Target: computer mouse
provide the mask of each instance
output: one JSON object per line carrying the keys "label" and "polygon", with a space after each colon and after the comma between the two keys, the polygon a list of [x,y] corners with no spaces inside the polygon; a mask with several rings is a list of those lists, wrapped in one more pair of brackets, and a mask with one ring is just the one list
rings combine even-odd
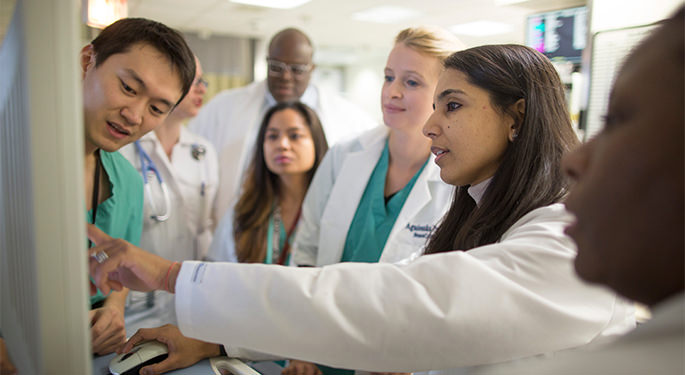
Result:
{"label": "computer mouse", "polygon": [[116,356],[110,361],[109,368],[110,373],[114,375],[139,375],[140,368],[162,361],[168,357],[168,349],[166,345],[158,341],[153,340],[144,342],[137,345],[128,353],[123,353]]}

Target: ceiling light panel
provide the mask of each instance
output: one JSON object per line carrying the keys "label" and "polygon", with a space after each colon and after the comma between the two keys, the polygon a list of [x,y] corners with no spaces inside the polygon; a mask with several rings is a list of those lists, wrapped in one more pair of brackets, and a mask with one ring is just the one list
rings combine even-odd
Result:
{"label": "ceiling light panel", "polygon": [[280,9],[289,9],[301,6],[302,5],[311,1],[312,0],[230,0],[230,2],[248,5]]}
{"label": "ceiling light panel", "polygon": [[413,9],[395,6],[378,6],[358,12],[352,14],[352,18],[355,20],[369,22],[382,23],[389,24],[404,21],[418,17],[421,13]]}
{"label": "ceiling light panel", "polygon": [[487,36],[491,35],[504,34],[512,31],[513,27],[508,24],[498,22],[483,20],[476,21],[452,26],[448,29],[457,35],[480,36]]}

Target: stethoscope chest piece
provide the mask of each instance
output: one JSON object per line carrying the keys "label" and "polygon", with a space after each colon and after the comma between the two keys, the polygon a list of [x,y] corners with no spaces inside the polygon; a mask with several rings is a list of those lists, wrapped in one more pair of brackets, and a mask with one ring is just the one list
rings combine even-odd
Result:
{"label": "stethoscope chest piece", "polygon": [[191,148],[191,154],[194,159],[198,161],[202,160],[206,152],[206,150],[204,146],[196,144],[193,144]]}

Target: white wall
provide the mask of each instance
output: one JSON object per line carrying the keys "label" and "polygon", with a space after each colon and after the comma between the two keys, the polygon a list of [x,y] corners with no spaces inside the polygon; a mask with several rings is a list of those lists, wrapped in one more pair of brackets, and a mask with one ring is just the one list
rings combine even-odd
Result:
{"label": "white wall", "polygon": [[347,67],[346,72],[346,88],[345,93],[347,98],[359,106],[381,124],[382,120],[381,101],[380,96],[384,78],[385,58],[368,59],[362,63]]}
{"label": "white wall", "polygon": [[[588,54],[584,54],[583,64],[584,90],[585,97],[582,101],[586,110],[586,116],[584,134],[584,139],[590,139],[603,128],[603,116],[607,110],[610,90],[617,72],[631,49],[643,38],[647,35],[650,29],[637,27],[651,24],[668,17],[682,4],[683,0],[595,0],[590,4],[591,30],[589,37],[591,49]],[[591,60],[593,65],[590,69]]]}
{"label": "white wall", "polygon": [[674,12],[677,7],[683,4],[683,0],[593,0],[591,12],[591,29],[592,33],[600,31],[627,27],[644,25],[652,23],[668,17]]}

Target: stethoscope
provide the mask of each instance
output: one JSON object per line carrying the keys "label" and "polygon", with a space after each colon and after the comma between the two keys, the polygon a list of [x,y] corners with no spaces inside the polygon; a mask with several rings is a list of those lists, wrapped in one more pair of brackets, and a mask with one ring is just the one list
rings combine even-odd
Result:
{"label": "stethoscope", "polygon": [[[153,212],[161,212],[161,214],[149,216],[154,220],[158,222],[165,222],[170,216],[171,211],[170,196],[167,185],[163,180],[156,166],[148,154],[141,145],[139,140],[133,142],[139,154],[142,175],[144,183],[145,194],[148,196]],[[150,174],[154,174],[159,183],[163,198],[163,207],[158,207],[153,198],[152,189],[149,183]],[[192,144],[191,149],[191,155],[195,160],[200,161],[203,159],[206,153],[206,149],[203,145]],[[203,198],[205,194],[205,183],[203,177],[202,181],[200,194]]]}
{"label": "stethoscope", "polygon": [[[138,140],[134,142],[140,158],[141,173],[143,178],[145,195],[148,196],[153,212],[158,212],[161,214],[153,214],[149,217],[158,222],[163,222],[169,219],[171,211],[170,197],[167,185],[164,182],[156,166]],[[163,206],[159,207],[153,198],[152,189],[148,179],[153,173],[156,177],[163,195]]]}
{"label": "stethoscope", "polygon": [[[154,212],[164,212],[159,215],[152,215],[149,217],[158,222],[163,222],[169,219],[171,211],[170,197],[167,185],[164,182],[156,166],[148,154],[141,145],[138,139],[134,143],[139,155],[142,175],[144,183],[145,194],[147,195]],[[159,183],[163,198],[163,210],[157,210],[157,206],[152,198],[152,193],[148,178],[153,173]],[[192,144],[191,149],[191,155],[195,160],[200,161],[203,159],[206,153],[206,149],[203,145]],[[154,292],[147,292],[145,299],[145,307],[150,308],[155,305],[155,297]],[[200,195],[204,197],[205,193],[205,184],[203,178]],[[128,299],[126,303],[131,303]]]}

